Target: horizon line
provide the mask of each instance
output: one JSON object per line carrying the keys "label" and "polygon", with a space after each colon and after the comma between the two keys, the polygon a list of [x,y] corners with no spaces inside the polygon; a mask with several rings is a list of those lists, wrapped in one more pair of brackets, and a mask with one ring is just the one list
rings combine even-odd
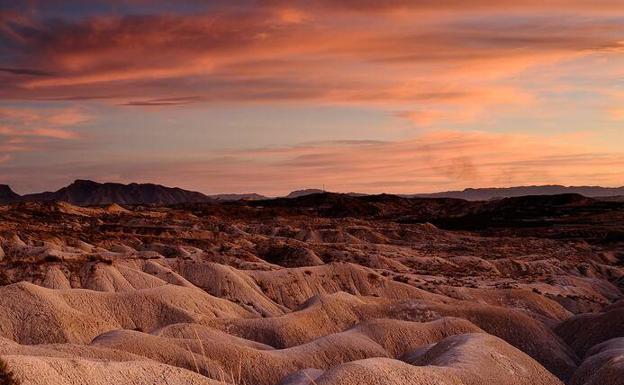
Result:
{"label": "horizon line", "polygon": [[268,198],[278,198],[285,197],[291,193],[300,191],[315,190],[323,191],[325,193],[349,194],[378,195],[384,194],[400,196],[425,195],[464,192],[472,190],[491,190],[502,189],[525,188],[535,188],[539,187],[544,188],[550,187],[569,188],[583,188],[620,189],[624,189],[624,185],[616,185],[612,186],[604,185],[568,185],[552,183],[548,184],[516,185],[479,187],[467,187],[455,189],[433,191],[431,192],[402,192],[398,193],[378,192],[373,193],[357,191],[334,191],[330,189],[317,187],[296,188],[280,195],[267,194],[257,191],[235,192],[212,192],[210,193],[191,188],[163,184],[155,182],[125,182],[102,181],[91,179],[76,178],[71,182],[56,189],[45,189],[41,191],[35,191],[22,193],[14,190],[10,183],[0,183],[0,186],[7,186],[14,192],[21,196],[50,192],[55,192],[80,181],[93,182],[99,184],[114,184],[127,186],[132,184],[145,185],[155,185],[167,188],[175,188],[187,191],[200,193],[207,196],[228,195],[247,195],[256,194]]}

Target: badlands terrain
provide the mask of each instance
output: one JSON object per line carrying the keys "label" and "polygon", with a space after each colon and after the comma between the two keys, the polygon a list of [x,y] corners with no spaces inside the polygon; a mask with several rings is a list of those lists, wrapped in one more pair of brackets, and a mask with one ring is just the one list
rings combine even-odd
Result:
{"label": "badlands terrain", "polygon": [[58,201],[18,201],[0,205],[0,384],[74,385],[145,384],[330,385],[406,384],[448,385],[624,385],[624,204],[616,200],[598,200],[577,195],[529,196],[491,201],[409,198],[388,195],[360,196],[319,193],[295,198],[229,202],[194,202],[171,205],[117,205],[78,206]]}

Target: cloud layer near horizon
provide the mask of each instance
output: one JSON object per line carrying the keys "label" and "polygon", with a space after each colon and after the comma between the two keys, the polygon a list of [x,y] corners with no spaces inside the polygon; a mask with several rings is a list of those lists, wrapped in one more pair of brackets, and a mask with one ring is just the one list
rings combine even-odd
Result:
{"label": "cloud layer near horizon", "polygon": [[[34,2],[0,7],[0,104],[0,145],[2,182],[14,182],[17,168],[28,175],[55,164],[68,166],[63,179],[85,171],[90,162],[114,165],[116,159],[128,160],[113,173],[93,164],[90,175],[99,179],[133,173],[131,164],[141,164],[141,174],[168,183],[221,191],[241,191],[295,188],[312,183],[341,181],[340,190],[412,192],[454,187],[558,182],[624,184],[624,172],[606,166],[622,158],[613,143],[621,138],[621,85],[624,44],[624,5],[619,1],[526,1],[392,1],[216,1],[208,3],[193,1]],[[212,148],[197,161],[185,163],[189,148],[177,141],[184,133],[171,134],[171,148],[146,163],[134,153],[130,142],[115,149],[115,159],[98,154],[98,160],[86,155],[90,148],[96,152],[103,144],[118,140],[102,122],[108,114],[123,116],[127,110],[168,118],[168,110],[188,108],[197,110],[196,119],[207,119],[201,109],[214,106],[266,109],[291,106],[361,108],[388,116],[376,133],[363,138],[357,128],[351,131],[352,140],[371,139],[384,143],[337,148],[335,144],[313,147],[313,153],[282,158],[287,151],[302,151],[301,140],[291,142],[278,153],[263,152],[250,159],[250,145],[236,146],[239,138],[232,136],[227,143],[234,163],[219,163],[220,150]],[[445,156],[429,161],[420,157],[423,149],[438,146],[437,135],[491,138],[490,146],[503,140],[510,146],[492,161],[482,147],[457,157]],[[584,150],[577,149],[577,140],[555,146],[555,138],[539,143],[548,129],[552,138],[593,137]],[[183,163],[195,170],[193,175],[159,175],[160,168]],[[257,169],[258,181],[236,170],[238,162]],[[151,128],[134,124],[125,130],[142,132],[149,142]],[[231,180],[224,185],[214,167],[222,167]],[[231,130],[206,126],[226,140]],[[396,135],[397,119],[413,129]],[[183,178],[218,178],[194,184]],[[72,160],[65,148],[82,149]],[[310,180],[301,179],[296,168],[305,169]],[[421,164],[408,167],[400,162],[417,159]],[[320,125],[329,118],[321,115],[313,118]],[[293,116],[293,131],[301,123]]]}
{"label": "cloud layer near horizon", "polygon": [[298,188],[324,186],[331,191],[352,191],[369,193],[448,190],[478,185],[497,186],[555,184],[574,185],[580,180],[592,185],[608,185],[612,178],[620,176],[624,165],[624,155],[620,153],[606,152],[586,144],[588,138],[583,135],[557,135],[553,136],[446,131],[439,131],[425,134],[409,140],[393,141],[346,141],[307,143],[295,146],[262,148],[243,150],[231,149],[201,157],[170,159],[144,159],[130,163],[122,161],[99,162],[86,160],[82,162],[46,165],[29,174],[19,167],[7,167],[0,178],[14,180],[20,186],[28,186],[33,177],[49,186],[62,186],[70,177],[127,183],[134,182],[154,182],[214,193],[259,191],[271,195],[281,195]]}

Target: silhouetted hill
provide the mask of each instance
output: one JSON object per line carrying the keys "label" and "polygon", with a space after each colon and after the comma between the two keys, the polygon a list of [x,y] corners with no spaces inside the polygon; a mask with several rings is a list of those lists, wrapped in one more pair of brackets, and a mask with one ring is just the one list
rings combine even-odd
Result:
{"label": "silhouetted hill", "polygon": [[[492,201],[472,202],[478,205],[463,215],[453,217],[439,218],[433,221],[437,226],[447,229],[494,232],[499,234],[502,228],[511,235],[526,235],[542,237],[581,238],[588,240],[620,242],[624,240],[624,233],[621,228],[624,218],[624,203],[620,202],[606,201],[586,197],[579,194],[562,194],[558,195],[548,195],[513,197]],[[591,227],[590,233],[586,232]]]}
{"label": "silhouetted hill", "polygon": [[297,214],[316,215],[334,217],[374,218],[391,218],[395,220],[416,221],[429,221],[434,218],[463,215],[469,212],[476,203],[458,199],[438,198],[408,198],[390,194],[366,195],[358,196],[325,192],[305,195],[294,198],[280,198],[250,202],[248,204],[255,207],[272,208],[278,214],[282,215]]}
{"label": "silhouetted hill", "polygon": [[[409,198],[388,194],[353,196],[347,194],[324,193],[307,195],[295,198],[283,198],[241,203],[246,206],[262,210],[263,215],[286,217],[293,216],[355,218],[367,220],[389,220],[400,223],[423,223],[428,222],[445,229],[476,231],[486,234],[500,234],[561,238],[581,238],[595,242],[621,242],[624,238],[624,233],[621,229],[621,225],[624,221],[624,203],[590,198],[577,194],[544,195],[515,197],[486,201],[471,201],[449,198]],[[593,226],[590,232],[587,231],[589,223]]]}
{"label": "silhouetted hill", "polygon": [[140,184],[134,183],[126,185],[117,183],[102,183],[86,180],[77,180],[68,186],[54,192],[47,192],[22,196],[20,200],[35,201],[63,201],[78,205],[98,205],[114,203],[123,204],[158,204],[162,205],[182,203],[209,201],[211,199],[202,193],[184,190],[179,188],[172,188],[154,184]]}
{"label": "silhouetted hill", "polygon": [[624,187],[617,187],[613,188],[596,186],[573,186],[551,185],[544,185],[542,186],[522,186],[503,188],[469,188],[459,191],[450,191],[437,193],[405,195],[409,197],[440,198],[453,198],[469,200],[487,200],[521,196],[534,195],[580,194],[589,197],[608,197],[624,195]]}
{"label": "silhouetted hill", "polygon": [[246,193],[238,194],[234,193],[232,194],[221,194],[209,195],[208,197],[215,200],[220,201],[228,201],[249,200],[261,200],[270,199],[269,197],[265,196],[255,193]]}
{"label": "silhouetted hill", "polygon": [[296,198],[314,194],[321,194],[325,192],[324,190],[318,189],[304,189],[300,190],[296,190],[289,193],[285,198]]}
{"label": "silhouetted hill", "polygon": [[17,201],[20,199],[20,195],[16,193],[7,185],[0,185],[0,203],[12,203]]}
{"label": "silhouetted hill", "polygon": [[252,202],[249,204],[258,207],[266,207],[276,209],[281,209],[287,212],[312,213],[324,216],[341,217],[352,216],[350,217],[376,216],[380,213],[378,209],[372,205],[345,194],[331,193],[312,193],[290,198],[286,197]]}

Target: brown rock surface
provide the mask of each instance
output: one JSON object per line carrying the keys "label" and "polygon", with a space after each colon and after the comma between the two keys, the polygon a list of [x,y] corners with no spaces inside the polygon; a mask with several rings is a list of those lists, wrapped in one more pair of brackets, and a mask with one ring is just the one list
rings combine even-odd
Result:
{"label": "brown rock surface", "polygon": [[81,207],[55,202],[22,202],[0,207],[0,360],[21,384],[206,384],[227,383],[239,385],[364,384],[528,384],[613,385],[622,384],[624,253],[618,231],[624,228],[624,210],[615,202],[599,202],[571,197],[482,203],[453,200],[409,199],[389,196],[353,197],[318,194],[289,200],[189,204],[173,206],[105,206]]}

